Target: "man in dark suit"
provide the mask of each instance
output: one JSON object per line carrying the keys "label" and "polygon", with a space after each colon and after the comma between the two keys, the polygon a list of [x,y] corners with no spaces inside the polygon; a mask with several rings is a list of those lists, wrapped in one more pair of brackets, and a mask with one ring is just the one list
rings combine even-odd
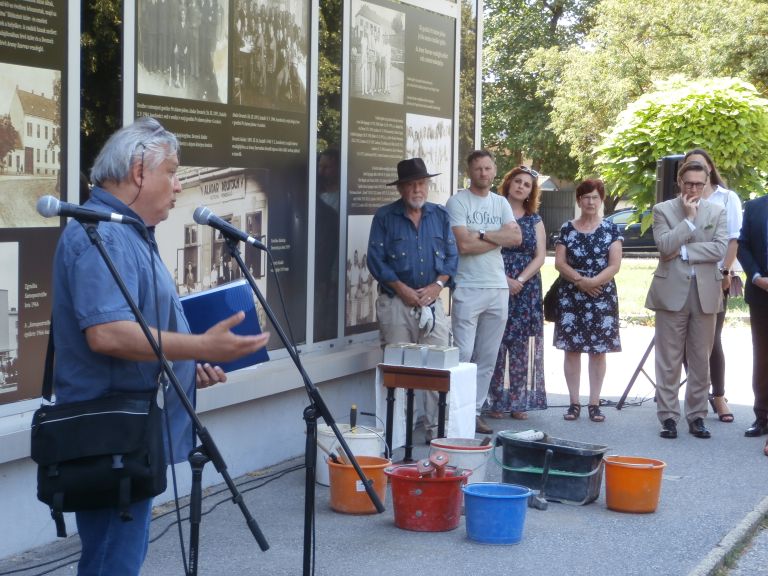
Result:
{"label": "man in dark suit", "polygon": [[657,416],[662,425],[660,437],[677,438],[677,422],[680,416],[678,394],[683,357],[687,357],[689,369],[685,400],[685,411],[690,433],[698,438],[709,438],[710,434],[702,420],[706,416],[709,385],[709,356],[714,339],[717,312],[722,309],[722,275],[717,265],[725,255],[727,243],[726,214],[722,207],[699,197],[709,178],[708,168],[698,162],[688,162],[679,168],[678,184],[682,192],[678,197],[658,204],[653,209],[653,236],[659,252],[659,261],[646,300],[646,307],[655,311],[655,334],[657,397]]}
{"label": "man in dark suit", "polygon": [[[745,203],[743,223],[738,243],[737,257],[747,275],[745,291],[745,299],[749,307],[750,319],[753,347],[753,373],[752,380],[754,396],[753,408],[756,418],[755,422],[744,432],[746,437],[757,437],[768,433],[768,327],[768,262],[768,195]],[[768,457],[768,442],[763,450]]]}

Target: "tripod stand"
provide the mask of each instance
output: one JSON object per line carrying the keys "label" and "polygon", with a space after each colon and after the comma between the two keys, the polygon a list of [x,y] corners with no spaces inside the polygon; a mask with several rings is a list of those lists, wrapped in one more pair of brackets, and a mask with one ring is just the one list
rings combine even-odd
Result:
{"label": "tripod stand", "polygon": [[[655,382],[645,370],[644,366],[649,356],[655,345],[655,337],[652,338],[647,348],[633,374],[616,407],[617,410],[621,410],[631,389],[641,372],[655,388],[657,387]],[[685,383],[687,378],[681,382],[681,385]]]}
{"label": "tripod stand", "polygon": [[652,385],[656,388],[655,382],[645,370],[644,366],[650,354],[654,347],[655,341],[655,337],[653,337],[634,372],[616,407],[617,410],[621,410],[631,389],[639,375],[641,373],[647,378]]}
{"label": "tripod stand", "polygon": [[[154,336],[151,332],[146,320],[136,304],[104,246],[97,229],[97,224],[82,224],[91,242],[95,246],[110,272],[159,362],[165,375],[172,385],[182,406],[192,421],[195,433],[202,444],[190,453],[190,461],[193,467],[192,505],[197,505],[197,510],[191,508],[190,517],[192,524],[190,542],[189,562],[187,574],[193,576],[197,575],[200,514],[200,484],[202,473],[202,466],[209,460],[213,462],[214,466],[224,480],[232,495],[232,499],[239,507],[251,532],[262,550],[266,551],[269,546],[257,523],[250,513],[242,497],[227,470],[227,466],[212,437],[200,420]],[[150,251],[154,250],[153,242],[146,228],[141,228],[140,232],[147,242]]]}
{"label": "tripod stand", "polygon": [[315,493],[315,471],[317,451],[317,419],[320,415],[333,432],[362,483],[370,499],[379,513],[384,512],[384,506],[359,465],[318,390],[304,369],[295,346],[287,336],[278,322],[242,258],[238,246],[240,240],[226,231],[222,230],[231,255],[236,261],[243,275],[248,281],[253,291],[300,374],[304,383],[310,404],[304,409],[303,416],[306,426],[305,465],[306,472],[305,478],[304,540],[303,547],[303,574],[307,576],[311,575],[311,566],[314,523]]}

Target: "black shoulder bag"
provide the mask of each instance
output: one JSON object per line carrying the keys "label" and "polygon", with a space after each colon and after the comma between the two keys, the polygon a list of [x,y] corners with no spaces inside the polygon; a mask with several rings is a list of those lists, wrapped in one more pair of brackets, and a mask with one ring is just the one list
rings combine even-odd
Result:
{"label": "black shoulder bag", "polygon": [[[92,400],[62,404],[42,405],[33,415],[31,431],[31,457],[38,465],[37,499],[49,505],[59,538],[67,536],[62,512],[112,508],[119,510],[123,522],[131,520],[130,504],[162,493],[166,487],[166,467],[162,431],[162,411],[156,401],[157,389],[148,392],[116,393]],[[53,326],[51,322],[43,385],[43,397],[50,402],[53,388]]]}
{"label": "black shoulder bag", "polygon": [[556,319],[557,313],[557,300],[559,287],[563,281],[561,276],[558,276],[550,287],[543,299],[544,319],[553,323]]}

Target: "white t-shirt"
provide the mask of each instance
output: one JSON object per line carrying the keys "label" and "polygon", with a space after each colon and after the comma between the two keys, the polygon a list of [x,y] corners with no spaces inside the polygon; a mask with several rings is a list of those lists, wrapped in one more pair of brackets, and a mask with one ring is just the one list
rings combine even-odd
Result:
{"label": "white t-shirt", "polygon": [[[479,196],[466,189],[461,189],[446,202],[452,228],[462,226],[475,231],[483,230],[488,231],[498,230],[504,225],[515,220],[512,210],[507,200],[498,194],[490,192],[485,196]],[[455,282],[457,287],[492,288],[508,289],[500,245],[497,248],[482,254],[460,255]]]}
{"label": "white t-shirt", "polygon": [[[714,192],[710,196],[707,200],[713,203],[723,206],[726,212],[728,239],[730,240],[739,238],[742,222],[742,211],[740,198],[735,192],[718,185]],[[737,272],[741,270],[738,260],[734,260],[733,267]],[[723,261],[718,264],[722,267]]]}

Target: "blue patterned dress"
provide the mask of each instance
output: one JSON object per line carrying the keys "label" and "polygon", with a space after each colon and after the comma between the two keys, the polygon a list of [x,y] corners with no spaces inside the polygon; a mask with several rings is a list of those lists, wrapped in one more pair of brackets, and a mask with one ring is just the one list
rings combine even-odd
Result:
{"label": "blue patterned dress", "polygon": [[[525,282],[521,291],[515,296],[510,295],[508,317],[490,387],[489,398],[491,412],[520,412],[547,408],[543,360],[543,320],[541,275],[538,273]],[[534,258],[536,250],[536,226],[542,219],[537,213],[516,219],[522,233],[522,242],[520,246],[502,249],[506,275],[515,279]],[[509,355],[509,389],[504,388],[506,359]]]}
{"label": "blue patterned dress", "polygon": [[[573,283],[566,281],[561,282],[557,295],[558,301],[554,335],[554,346],[559,349],[572,352],[591,353],[621,352],[619,329],[618,298],[615,280],[611,279],[596,298],[580,291]],[[555,243],[565,245],[567,263],[584,277],[594,277],[608,266],[608,257],[610,245],[617,240],[624,241],[615,224],[604,221],[591,233],[578,232],[569,220],[561,228],[559,237]]]}

